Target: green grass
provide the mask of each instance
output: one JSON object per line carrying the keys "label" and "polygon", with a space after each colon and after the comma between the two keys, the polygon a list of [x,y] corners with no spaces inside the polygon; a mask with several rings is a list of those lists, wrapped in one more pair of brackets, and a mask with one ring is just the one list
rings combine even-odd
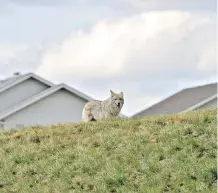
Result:
{"label": "green grass", "polygon": [[41,127],[27,128],[20,131],[0,132],[0,192],[3,193],[66,193],[74,192],[78,193],[82,192],[111,193],[135,193],[139,192],[146,193],[160,193],[165,192],[186,193],[211,193],[216,192],[217,168],[217,154],[216,147],[217,127],[216,110],[204,111],[190,112],[183,115],[175,115],[135,119],[102,121],[100,122],[60,125],[54,125],[50,127]]}

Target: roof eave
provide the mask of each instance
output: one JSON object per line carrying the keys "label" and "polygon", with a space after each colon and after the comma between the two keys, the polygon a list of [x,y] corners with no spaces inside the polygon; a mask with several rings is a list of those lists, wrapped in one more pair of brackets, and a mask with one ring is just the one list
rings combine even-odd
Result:
{"label": "roof eave", "polygon": [[60,88],[63,88],[73,93],[83,99],[88,101],[95,100],[93,98],[79,91],[78,90],[67,85],[62,83],[63,84],[59,84],[63,87]]}
{"label": "roof eave", "polygon": [[1,93],[8,89],[13,87],[18,84],[23,82],[24,81],[30,78],[34,78],[39,81],[46,85],[50,86],[54,86],[55,85],[51,82],[42,78],[37,75],[33,73],[30,73],[26,74],[22,76],[16,80],[11,82],[7,84],[1,88],[0,89],[0,93]]}
{"label": "roof eave", "polygon": [[217,93],[200,102],[186,109],[179,113],[184,113],[189,111],[194,110],[211,101],[215,99],[216,97],[217,99]]}

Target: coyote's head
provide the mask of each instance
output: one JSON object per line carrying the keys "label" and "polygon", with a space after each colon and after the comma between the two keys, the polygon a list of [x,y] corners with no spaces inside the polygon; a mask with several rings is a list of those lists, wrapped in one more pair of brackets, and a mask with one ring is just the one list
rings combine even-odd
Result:
{"label": "coyote's head", "polygon": [[115,93],[111,90],[110,89],[111,97],[111,104],[113,107],[121,109],[123,107],[124,101],[123,92],[119,93],[120,94]]}

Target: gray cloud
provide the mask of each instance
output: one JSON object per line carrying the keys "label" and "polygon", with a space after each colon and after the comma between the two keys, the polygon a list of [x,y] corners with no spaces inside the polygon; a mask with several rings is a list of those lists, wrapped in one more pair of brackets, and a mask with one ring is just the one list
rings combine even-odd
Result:
{"label": "gray cloud", "polygon": [[82,5],[86,6],[87,5],[110,6],[115,8],[117,7],[127,9],[130,11],[132,10],[137,11],[163,10],[183,10],[190,11],[197,10],[208,11],[212,11],[216,12],[216,0],[182,0],[184,1],[178,0],[143,0],[145,1],[139,0],[113,0],[109,1],[95,0],[89,1],[91,0],[0,0],[0,4],[5,5],[12,5],[33,6],[53,6],[78,5]]}
{"label": "gray cloud", "polygon": [[[92,0],[87,3],[83,4],[80,0],[74,1],[75,0],[70,0],[68,6],[67,1],[58,0],[55,2],[60,3],[60,7],[52,1],[44,0],[39,1],[31,0],[26,2],[24,1],[21,5],[20,0],[13,1],[15,3],[9,3],[12,1],[5,0],[0,0],[0,29],[1,33],[0,38],[0,44],[4,43],[15,44],[39,44],[42,42],[53,42],[60,41],[70,33],[75,32],[80,29],[87,30],[95,23],[102,19],[115,19],[127,16],[129,13],[125,10],[120,11],[119,8],[114,9],[114,7],[107,6],[107,4],[103,5],[99,4],[95,5]],[[42,5],[47,3],[47,6]]]}
{"label": "gray cloud", "polygon": [[57,6],[61,5],[74,4],[72,3],[73,1],[75,5],[76,4],[80,1],[63,0],[33,0],[35,1],[31,0],[1,0],[0,3],[0,4],[7,5],[29,5],[38,6],[36,5],[45,6]]}
{"label": "gray cloud", "polygon": [[0,4],[5,5],[11,5],[30,6],[52,6],[50,7],[57,6],[76,6],[80,5],[85,6],[114,6],[125,5],[125,2],[124,2],[117,0],[106,1],[98,0],[67,0],[1,0],[0,3]]}
{"label": "gray cloud", "polygon": [[196,11],[211,11],[216,12],[217,3],[216,0],[206,0],[208,1],[202,0],[161,0],[163,1],[157,0],[144,0],[146,1],[140,0],[123,0],[123,2],[128,2],[130,7],[131,7],[138,11],[139,10],[143,11],[156,10],[177,10]]}

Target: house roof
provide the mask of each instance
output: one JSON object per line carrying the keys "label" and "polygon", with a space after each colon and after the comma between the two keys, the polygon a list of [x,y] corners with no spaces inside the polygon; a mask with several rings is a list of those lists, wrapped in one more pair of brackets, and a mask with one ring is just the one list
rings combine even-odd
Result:
{"label": "house roof", "polygon": [[58,86],[62,85],[63,87],[64,88],[75,94],[80,97],[86,100],[92,100],[92,98],[81,92],[76,89],[72,88],[65,84],[56,85],[49,81],[33,73],[29,73],[25,74],[13,77],[10,77],[6,79],[1,81],[0,84],[0,93],[8,89],[13,87],[14,86],[30,78],[33,78],[37,80],[50,87],[52,87],[52,90],[54,90],[59,87]]}
{"label": "house roof", "polygon": [[26,73],[26,74],[10,77],[6,79],[0,81],[0,93],[10,88],[11,88],[16,85],[30,78],[33,78],[51,87],[52,86],[53,86],[55,85],[51,82],[33,73]]}
{"label": "house roof", "polygon": [[47,89],[44,91],[40,92],[40,93],[33,96],[7,109],[1,113],[0,114],[0,120],[5,118],[30,105],[48,96],[49,96],[54,93],[62,89],[64,89],[78,96],[87,101],[89,101],[93,99],[91,98],[86,95],[85,95],[77,90],[72,88],[65,84],[59,84]]}
{"label": "house roof", "polygon": [[133,117],[150,115],[154,115],[167,114],[183,112],[187,110],[195,109],[196,108],[200,105],[204,104],[217,97],[217,83],[210,83],[212,84],[208,84],[195,87],[187,88],[182,90],[163,100],[155,104],[150,107],[139,112],[132,116]]}

